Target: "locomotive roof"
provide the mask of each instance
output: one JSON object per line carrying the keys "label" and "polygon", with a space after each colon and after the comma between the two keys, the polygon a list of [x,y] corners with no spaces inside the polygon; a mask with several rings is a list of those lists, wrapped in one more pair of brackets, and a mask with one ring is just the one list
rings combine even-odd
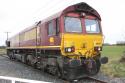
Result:
{"label": "locomotive roof", "polygon": [[[43,20],[41,20],[40,24],[41,22],[41,24],[49,21],[56,18],[60,17],[60,16],[69,12],[84,12],[88,14],[90,14],[96,16],[100,21],[101,19],[101,18],[98,12],[93,8],[86,3],[82,2],[80,3],[79,3],[69,6],[61,11]],[[22,33],[36,27],[37,23],[25,29],[20,33]]]}
{"label": "locomotive roof", "polygon": [[55,18],[59,17],[64,14],[70,12],[84,12],[88,14],[90,14],[96,16],[100,21],[101,19],[101,18],[98,12],[93,8],[86,3],[82,2],[80,3],[79,3],[69,6],[63,10],[47,18],[43,20],[42,19],[42,23],[46,22]]}

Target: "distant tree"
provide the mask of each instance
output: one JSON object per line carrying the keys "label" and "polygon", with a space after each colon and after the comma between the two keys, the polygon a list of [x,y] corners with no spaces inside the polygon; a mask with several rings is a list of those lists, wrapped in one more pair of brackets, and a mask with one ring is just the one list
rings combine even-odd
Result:
{"label": "distant tree", "polygon": [[110,46],[112,44],[106,43],[102,44],[105,46]]}
{"label": "distant tree", "polygon": [[0,46],[0,49],[5,49],[7,47],[5,46]]}
{"label": "distant tree", "polygon": [[118,45],[122,46],[125,45],[125,41],[118,41],[117,44]]}

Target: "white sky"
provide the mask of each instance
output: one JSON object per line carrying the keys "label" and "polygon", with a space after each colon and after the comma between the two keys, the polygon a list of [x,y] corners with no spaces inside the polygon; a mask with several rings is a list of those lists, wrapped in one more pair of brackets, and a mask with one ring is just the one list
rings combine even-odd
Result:
{"label": "white sky", "polygon": [[6,36],[5,32],[12,32],[9,34],[9,38],[10,37],[16,34],[22,30],[38,21],[55,13],[63,9],[69,5],[74,4],[80,2],[85,2],[87,3],[98,11],[102,18],[102,23],[103,33],[105,36],[105,42],[108,43],[116,43],[117,41],[121,41],[125,40],[125,4],[125,0],[0,0],[0,45],[4,45],[5,39],[6,41]]}

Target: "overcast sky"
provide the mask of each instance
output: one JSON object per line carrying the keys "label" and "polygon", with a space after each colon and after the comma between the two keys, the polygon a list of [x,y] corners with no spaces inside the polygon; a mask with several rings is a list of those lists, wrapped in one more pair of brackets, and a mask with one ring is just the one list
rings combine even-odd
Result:
{"label": "overcast sky", "polygon": [[9,33],[9,37],[10,37],[16,34],[22,30],[38,21],[43,19],[57,12],[58,12],[68,6],[79,2],[85,2],[87,3],[98,11],[102,18],[102,23],[103,33],[105,37],[105,40],[103,40],[107,43],[116,43],[117,41],[121,41],[125,40],[125,0],[0,0],[0,45],[4,45],[4,41],[6,40],[6,36],[5,32],[11,32]]}

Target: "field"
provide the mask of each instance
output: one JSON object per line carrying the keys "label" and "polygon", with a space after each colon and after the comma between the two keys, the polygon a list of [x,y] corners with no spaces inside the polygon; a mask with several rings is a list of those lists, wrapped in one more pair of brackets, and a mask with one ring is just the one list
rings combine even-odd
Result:
{"label": "field", "polygon": [[103,65],[102,64],[101,70],[103,73],[111,77],[125,77],[125,62],[120,62],[121,56],[122,56],[124,51],[125,51],[125,46],[105,46],[103,47],[102,56],[107,56],[109,58],[109,62],[107,64]]}
{"label": "field", "polygon": [[4,49],[0,48],[0,56],[2,54],[6,54],[6,49],[2,48]]}

